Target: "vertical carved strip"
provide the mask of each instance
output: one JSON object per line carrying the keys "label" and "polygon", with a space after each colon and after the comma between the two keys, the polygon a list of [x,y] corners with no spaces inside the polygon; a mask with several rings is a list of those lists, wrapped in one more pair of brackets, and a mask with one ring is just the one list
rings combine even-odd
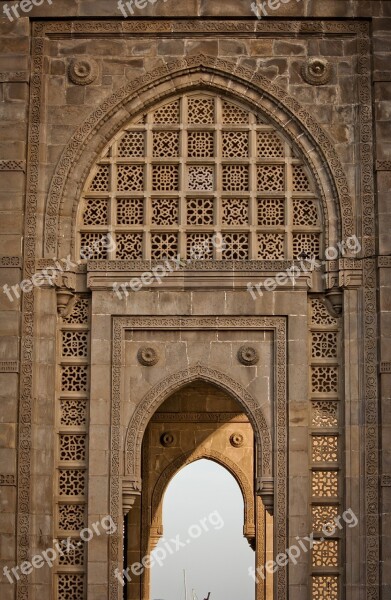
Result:
{"label": "vertical carved strip", "polygon": [[[22,330],[20,396],[18,420],[19,424],[18,437],[18,477],[16,551],[18,565],[29,559],[30,521],[31,471],[31,429],[33,382],[34,308],[34,292],[22,294]],[[28,135],[28,156],[25,224],[23,278],[28,278],[34,273],[35,263],[36,228],[40,134],[41,108],[41,82],[43,66],[43,58],[44,40],[39,36],[40,32],[38,27],[34,30],[35,36],[32,43],[32,73],[30,93],[30,119]],[[22,574],[17,582],[17,600],[29,600],[29,588],[27,582],[27,576]]]}
{"label": "vertical carved strip", "polygon": [[[364,403],[365,425],[364,431],[365,445],[365,502],[366,536],[366,600],[378,600],[380,591],[379,587],[380,579],[379,564],[380,556],[379,537],[380,533],[379,522],[379,483],[378,479],[379,467],[378,399],[377,380],[377,353],[376,348],[377,330],[376,307],[376,267],[374,259],[363,260],[364,272],[363,309],[364,346],[363,350],[364,372]],[[364,256],[373,256],[376,252],[375,236],[376,232],[374,202],[372,115],[371,92],[370,40],[367,28],[358,38],[358,75],[360,122],[360,158],[362,233]]]}
{"label": "vertical carved strip", "polygon": [[89,301],[85,298],[77,298],[69,315],[61,320],[58,332],[58,347],[60,351],[56,405],[57,457],[57,477],[55,483],[55,533],[60,543],[64,542],[66,548],[66,538],[71,537],[74,549],[59,556],[55,565],[55,596],[57,600],[68,600],[71,594],[73,600],[85,600],[87,592],[85,583],[86,565],[86,550],[84,542],[80,542],[80,531],[86,527],[87,503],[87,465],[88,455],[87,450],[90,348],[89,347]]}
{"label": "vertical carved strip", "polygon": [[[343,455],[341,429],[341,416],[343,412],[340,408],[341,401],[340,392],[341,386],[339,365],[339,327],[338,320],[330,315],[325,305],[318,298],[309,299],[309,345],[310,387],[310,448],[311,492],[310,508],[311,518],[311,530],[314,534],[315,539],[326,538],[315,546],[311,554],[311,600],[320,600],[327,597],[328,600],[339,600],[342,596],[342,553],[343,532],[336,528],[332,531],[328,524],[333,522],[341,513],[343,502]],[[324,535],[326,529],[330,534],[330,538]]]}

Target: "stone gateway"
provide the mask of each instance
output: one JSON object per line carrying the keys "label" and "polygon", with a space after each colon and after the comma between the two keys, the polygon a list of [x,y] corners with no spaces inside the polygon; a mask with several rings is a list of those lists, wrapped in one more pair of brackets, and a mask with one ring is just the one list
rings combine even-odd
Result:
{"label": "stone gateway", "polygon": [[1,268],[0,453],[0,596],[2,600],[151,600],[150,560],[163,532],[162,506],[166,488],[179,470],[203,458],[216,462],[235,478],[243,499],[243,533],[254,555],[254,600],[386,600],[391,597],[391,466],[390,223],[391,1],[287,0],[263,2],[210,0],[156,1],[24,0],[4,5],[0,26],[0,264]]}

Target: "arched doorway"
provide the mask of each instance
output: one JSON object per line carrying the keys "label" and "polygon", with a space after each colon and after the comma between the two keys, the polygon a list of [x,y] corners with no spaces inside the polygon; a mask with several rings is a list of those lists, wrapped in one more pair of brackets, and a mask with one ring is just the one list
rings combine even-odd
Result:
{"label": "arched doorway", "polygon": [[[206,457],[226,468],[237,481],[243,501],[243,536],[247,539],[258,563],[264,563],[266,556],[266,541],[265,528],[266,518],[264,505],[255,492],[255,468],[256,446],[253,428],[241,405],[220,388],[202,381],[195,381],[186,385],[169,397],[153,415],[144,434],[142,450],[142,490],[127,517],[126,530],[125,568],[131,576],[126,583],[125,599],[130,600],[151,600],[150,580],[151,568],[140,569],[138,576],[132,565],[141,563],[145,557],[150,557],[163,535],[163,500],[166,489],[175,474],[185,466]],[[262,581],[257,587],[257,598],[264,598],[267,581]],[[250,584],[254,584],[247,573]]]}
{"label": "arched doorway", "polygon": [[200,459],[188,465],[175,474],[167,486],[163,502],[163,536],[159,541],[152,554],[157,556],[159,560],[151,570],[151,599],[167,599],[175,597],[202,600],[210,591],[212,599],[235,600],[239,597],[249,600],[254,599],[254,581],[249,576],[249,569],[254,566],[255,559],[254,552],[243,536],[244,522],[244,501],[239,485],[227,470],[212,460]]}

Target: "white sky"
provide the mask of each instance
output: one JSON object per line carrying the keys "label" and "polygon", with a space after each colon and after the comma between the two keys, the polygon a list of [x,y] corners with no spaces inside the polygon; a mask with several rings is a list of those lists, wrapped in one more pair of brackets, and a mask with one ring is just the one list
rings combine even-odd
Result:
{"label": "white sky", "polygon": [[[192,589],[194,589],[198,600],[203,600],[211,592],[210,600],[254,600],[255,594],[254,582],[248,574],[248,567],[254,567],[255,554],[250,548],[247,541],[243,536],[243,500],[239,486],[228,471],[210,460],[199,460],[184,468],[171,480],[164,497],[163,512],[164,536],[159,542],[156,549],[164,549],[167,542],[174,552],[171,556],[166,547],[167,558],[162,558],[163,566],[155,565],[151,570],[151,600],[184,600],[183,568],[186,570],[188,595],[186,600],[193,600]],[[187,545],[176,550],[176,543],[168,541],[176,536]],[[204,530],[199,522],[204,518]]]}

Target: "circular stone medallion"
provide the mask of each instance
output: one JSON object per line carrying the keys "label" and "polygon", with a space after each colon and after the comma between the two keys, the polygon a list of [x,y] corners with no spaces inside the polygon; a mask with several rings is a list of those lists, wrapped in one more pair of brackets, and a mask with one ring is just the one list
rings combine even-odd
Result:
{"label": "circular stone medallion", "polygon": [[145,366],[153,366],[158,362],[159,358],[158,352],[154,348],[150,347],[140,347],[137,354],[138,361]]}

